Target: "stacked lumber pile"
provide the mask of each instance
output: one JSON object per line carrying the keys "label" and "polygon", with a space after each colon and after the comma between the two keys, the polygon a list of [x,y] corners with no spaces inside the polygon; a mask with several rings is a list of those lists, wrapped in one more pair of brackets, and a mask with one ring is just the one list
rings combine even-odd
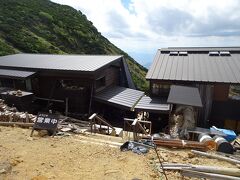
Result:
{"label": "stacked lumber pile", "polygon": [[[160,164],[157,165],[159,169],[165,170],[169,170],[180,171],[183,176],[199,178],[202,178],[223,180],[227,179],[231,180],[240,179],[240,172],[239,168],[228,168],[216,166],[210,166],[196,165],[190,164],[170,163],[165,163],[167,162]],[[237,156],[221,153],[216,154],[214,153],[208,153],[194,150],[190,151],[196,155],[203,156],[209,158],[217,159],[219,160],[228,162],[235,165],[239,167],[240,162],[240,158],[235,157]]]}
{"label": "stacked lumber pile", "polygon": [[18,122],[27,123],[31,123],[35,122],[36,118],[36,116],[32,114],[30,114],[23,112],[18,112],[16,108],[12,108],[8,106],[4,103],[4,100],[0,99],[0,122],[7,122],[2,124],[6,124],[8,122]]}
{"label": "stacked lumber pile", "polygon": [[223,180],[235,180],[240,179],[240,170],[237,168],[228,168],[209,166],[196,165],[188,164],[168,163],[163,163],[162,165],[162,169],[167,170],[176,170],[181,171],[182,175],[184,176],[200,178],[214,179]]}

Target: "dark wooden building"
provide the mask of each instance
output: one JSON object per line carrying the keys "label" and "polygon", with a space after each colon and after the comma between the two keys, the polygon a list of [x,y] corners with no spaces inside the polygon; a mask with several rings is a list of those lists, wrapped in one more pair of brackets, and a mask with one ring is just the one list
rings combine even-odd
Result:
{"label": "dark wooden building", "polygon": [[240,101],[229,99],[229,87],[232,85],[240,85],[240,47],[226,47],[216,48],[218,47],[210,48],[176,48],[167,48],[159,49],[147,74],[146,79],[150,81],[150,91],[151,97],[168,97],[171,85],[180,85],[193,87],[197,87],[199,91],[203,107],[199,110],[198,121],[198,125],[204,127],[215,125],[215,126],[229,128],[240,131],[240,123],[238,123],[240,119]]}
{"label": "dark wooden building", "polygon": [[0,57],[0,80],[1,92],[11,89],[27,91],[33,93],[35,97],[34,99],[45,101],[48,105],[51,104],[58,108],[61,111],[67,111],[67,113],[86,114],[90,113],[91,111],[94,95],[112,86],[120,86],[124,87],[135,88],[133,83],[126,63],[123,56],[103,55],[60,55],[38,54],[14,54],[16,55],[11,55]]}

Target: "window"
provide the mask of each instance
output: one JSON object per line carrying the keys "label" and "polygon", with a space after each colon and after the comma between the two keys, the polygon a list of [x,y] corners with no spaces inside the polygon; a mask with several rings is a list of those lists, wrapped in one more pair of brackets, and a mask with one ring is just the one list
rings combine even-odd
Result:
{"label": "window", "polygon": [[209,54],[209,56],[219,56],[219,52],[217,51],[210,51]]}
{"label": "window", "polygon": [[162,96],[168,96],[170,89],[170,84],[165,84],[153,83],[152,88],[152,93],[153,95]]}
{"label": "window", "polygon": [[31,91],[32,90],[31,79],[26,79],[25,83],[26,81],[26,89],[27,91]]}
{"label": "window", "polygon": [[220,51],[220,56],[231,56],[230,52],[228,51]]}
{"label": "window", "polygon": [[14,83],[12,79],[1,79],[1,86],[4,87],[14,88]]}
{"label": "window", "polygon": [[61,80],[59,81],[60,83],[62,88],[66,90],[83,90],[86,88],[84,87],[77,82],[78,81],[72,80]]}
{"label": "window", "polygon": [[184,51],[180,51],[179,54],[179,56],[187,56],[188,54],[188,52]]}
{"label": "window", "polygon": [[176,51],[172,51],[168,54],[171,56],[178,56],[178,52]]}
{"label": "window", "polygon": [[96,89],[98,89],[105,86],[106,84],[105,75],[104,77],[98,78],[96,81]]}
{"label": "window", "polygon": [[14,87],[15,89],[26,90],[26,87],[25,80],[14,80]]}

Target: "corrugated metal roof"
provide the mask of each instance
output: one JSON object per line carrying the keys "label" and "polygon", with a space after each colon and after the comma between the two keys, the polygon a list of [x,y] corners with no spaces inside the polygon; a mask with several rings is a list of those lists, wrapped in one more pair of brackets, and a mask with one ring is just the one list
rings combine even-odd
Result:
{"label": "corrugated metal roof", "polygon": [[184,105],[196,106],[197,107],[202,107],[202,104],[198,88],[193,87],[189,87],[183,86],[172,85],[170,91],[167,101],[168,103]]}
{"label": "corrugated metal roof", "polygon": [[95,100],[101,102],[117,106],[117,107],[121,107],[125,109],[130,110],[135,106],[138,101],[144,94],[144,92],[137,90],[127,88],[123,87],[115,86],[116,87],[111,87],[102,91],[98,93],[94,96]]}
{"label": "corrugated metal roof", "polygon": [[81,71],[95,71],[100,68],[122,57],[123,56],[105,55],[67,55],[33,54],[14,54],[16,55],[11,55],[0,57],[0,66],[3,67],[23,68],[38,69],[45,69],[60,70]]}
{"label": "corrugated metal roof", "polygon": [[167,112],[170,110],[170,106],[171,105],[167,104],[166,99],[165,100],[158,98],[153,98],[146,96],[144,96],[144,92],[142,91],[127,88],[123,87],[115,86],[102,91],[101,92],[96,94],[94,97],[95,100],[103,103],[110,104],[116,107],[118,107],[129,110],[144,110],[148,112],[159,112],[157,113]]}
{"label": "corrugated metal roof", "polygon": [[36,72],[24,71],[14,70],[0,69],[0,77],[2,77],[7,78],[5,77],[12,78],[26,78],[34,74]]}
{"label": "corrugated metal roof", "polygon": [[171,56],[167,53],[161,53],[161,50],[158,50],[153,62],[146,76],[147,80],[159,80],[182,81],[186,81],[209,82],[233,83],[240,84],[240,53],[232,53],[231,56],[209,56],[208,53],[190,53],[186,56]]}
{"label": "corrugated metal roof", "polygon": [[157,113],[168,112],[170,110],[171,106],[166,102],[166,98],[165,100],[160,98],[156,98],[145,96],[143,96],[137,104],[134,109],[137,110],[145,111],[150,112],[159,112]]}
{"label": "corrugated metal roof", "polygon": [[217,51],[225,51],[240,52],[240,47],[170,47],[166,48],[162,48],[158,50],[163,51],[187,51],[192,52],[190,51],[194,52],[203,51],[201,52]]}

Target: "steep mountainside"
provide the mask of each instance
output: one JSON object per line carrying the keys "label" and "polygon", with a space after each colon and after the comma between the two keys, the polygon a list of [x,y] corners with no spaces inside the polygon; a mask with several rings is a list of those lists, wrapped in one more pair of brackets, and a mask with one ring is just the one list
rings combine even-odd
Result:
{"label": "steep mountainside", "polygon": [[93,25],[91,21],[87,20],[86,16],[79,11],[65,5],[60,5],[47,0],[0,0],[0,55],[5,55],[19,52],[32,53],[45,53],[62,54],[66,53],[81,54],[119,54],[124,55],[127,60],[133,79],[138,89],[145,90],[147,89],[148,84],[145,79],[146,69],[135,61],[127,54],[118,48],[105,38],[101,34]]}

